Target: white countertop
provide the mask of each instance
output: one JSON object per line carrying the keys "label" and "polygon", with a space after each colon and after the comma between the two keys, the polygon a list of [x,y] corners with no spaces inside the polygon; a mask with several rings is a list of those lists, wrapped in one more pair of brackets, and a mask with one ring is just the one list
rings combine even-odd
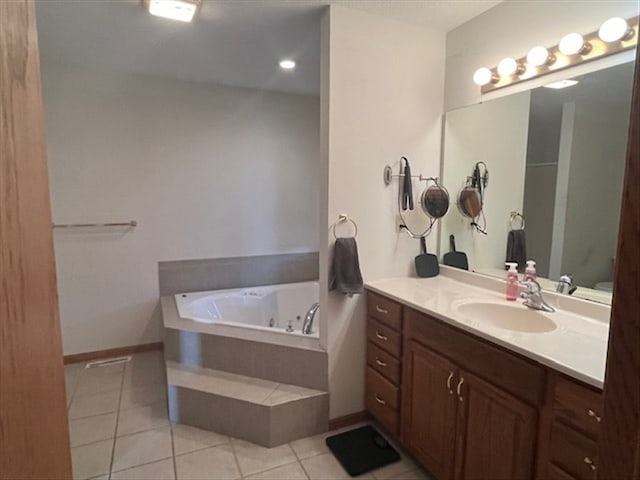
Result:
{"label": "white countertop", "polygon": [[[554,330],[542,333],[519,332],[500,328],[458,312],[456,306],[472,301],[502,303],[513,306],[515,302],[508,302],[502,293],[498,293],[495,288],[484,288],[452,278],[442,274],[432,278],[399,277],[367,282],[366,288],[445,322],[538,362],[598,388],[602,388],[605,371],[609,324],[601,319],[586,317],[567,310],[560,310],[554,313],[540,313],[554,321],[558,328]],[[465,272],[452,274],[457,278],[469,274]],[[544,293],[545,299],[553,295]]]}

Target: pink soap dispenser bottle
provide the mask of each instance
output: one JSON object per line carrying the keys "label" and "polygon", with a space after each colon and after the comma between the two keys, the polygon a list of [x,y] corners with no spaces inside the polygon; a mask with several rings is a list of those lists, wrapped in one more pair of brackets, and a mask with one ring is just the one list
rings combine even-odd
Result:
{"label": "pink soap dispenser bottle", "polygon": [[509,269],[507,273],[506,290],[506,299],[510,301],[514,301],[518,298],[519,290],[518,286],[519,284],[519,279],[517,269],[517,263],[513,262],[507,262],[506,265],[508,265]]}

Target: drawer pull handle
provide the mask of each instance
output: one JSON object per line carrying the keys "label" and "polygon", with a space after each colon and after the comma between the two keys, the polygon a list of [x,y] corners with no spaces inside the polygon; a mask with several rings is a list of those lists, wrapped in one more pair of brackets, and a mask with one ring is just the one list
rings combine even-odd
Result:
{"label": "drawer pull handle", "polygon": [[598,422],[601,422],[601,417],[596,414],[593,410],[589,409],[588,411],[588,415],[593,418]]}
{"label": "drawer pull handle", "polygon": [[385,401],[380,398],[379,398],[377,394],[374,394],[375,399],[377,403],[384,406],[385,404],[386,406],[386,401]]}
{"label": "drawer pull handle", "polygon": [[451,388],[451,381],[453,377],[454,373],[452,372],[451,371],[447,379],[447,388],[449,392],[450,396],[451,395],[453,394],[453,390]]}
{"label": "drawer pull handle", "polygon": [[388,340],[388,337],[376,331],[375,335],[376,335],[377,338],[381,340],[386,341]]}
{"label": "drawer pull handle", "polygon": [[387,367],[387,363],[383,361],[376,357],[376,364],[382,367]]}
{"label": "drawer pull handle", "polygon": [[588,457],[584,457],[584,463],[590,466],[591,470],[594,471],[596,470],[596,467],[593,461]]}
{"label": "drawer pull handle", "polygon": [[377,305],[375,307],[376,311],[382,314],[386,315],[388,314],[388,310],[382,308]]}
{"label": "drawer pull handle", "polygon": [[461,388],[464,382],[464,378],[461,377],[460,380],[457,385],[456,390],[458,396],[460,401],[463,401],[463,398],[461,394]]}

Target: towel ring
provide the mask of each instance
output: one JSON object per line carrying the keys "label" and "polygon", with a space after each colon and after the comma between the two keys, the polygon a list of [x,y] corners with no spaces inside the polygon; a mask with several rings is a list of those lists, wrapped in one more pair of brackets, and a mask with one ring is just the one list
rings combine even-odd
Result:
{"label": "towel ring", "polygon": [[510,217],[509,225],[511,230],[513,230],[513,221],[519,218],[521,223],[521,225],[520,229],[523,230],[525,229],[525,220],[523,216],[523,215],[518,212],[514,211],[512,211]]}
{"label": "towel ring", "polygon": [[333,233],[334,239],[337,239],[336,230],[337,225],[345,222],[349,222],[353,224],[354,230],[353,238],[354,237],[356,237],[358,233],[358,227],[355,221],[349,217],[345,214],[340,214],[337,221],[333,224]]}

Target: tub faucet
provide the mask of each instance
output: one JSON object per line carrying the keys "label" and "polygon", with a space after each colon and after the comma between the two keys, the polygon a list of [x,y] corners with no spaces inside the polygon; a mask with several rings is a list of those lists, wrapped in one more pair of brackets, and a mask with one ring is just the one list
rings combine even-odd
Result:
{"label": "tub faucet", "polygon": [[303,322],[302,331],[303,334],[307,335],[311,334],[312,330],[313,322],[315,315],[320,306],[319,302],[314,302],[308,310],[306,314]]}
{"label": "tub faucet", "polygon": [[542,288],[538,282],[530,279],[519,283],[526,287],[526,291],[521,293],[520,296],[526,300],[522,303],[529,308],[546,312],[555,312],[555,309],[545,302],[542,296]]}
{"label": "tub faucet", "polygon": [[559,293],[571,295],[577,288],[573,285],[573,279],[568,275],[562,275],[560,278],[556,287],[556,292]]}

